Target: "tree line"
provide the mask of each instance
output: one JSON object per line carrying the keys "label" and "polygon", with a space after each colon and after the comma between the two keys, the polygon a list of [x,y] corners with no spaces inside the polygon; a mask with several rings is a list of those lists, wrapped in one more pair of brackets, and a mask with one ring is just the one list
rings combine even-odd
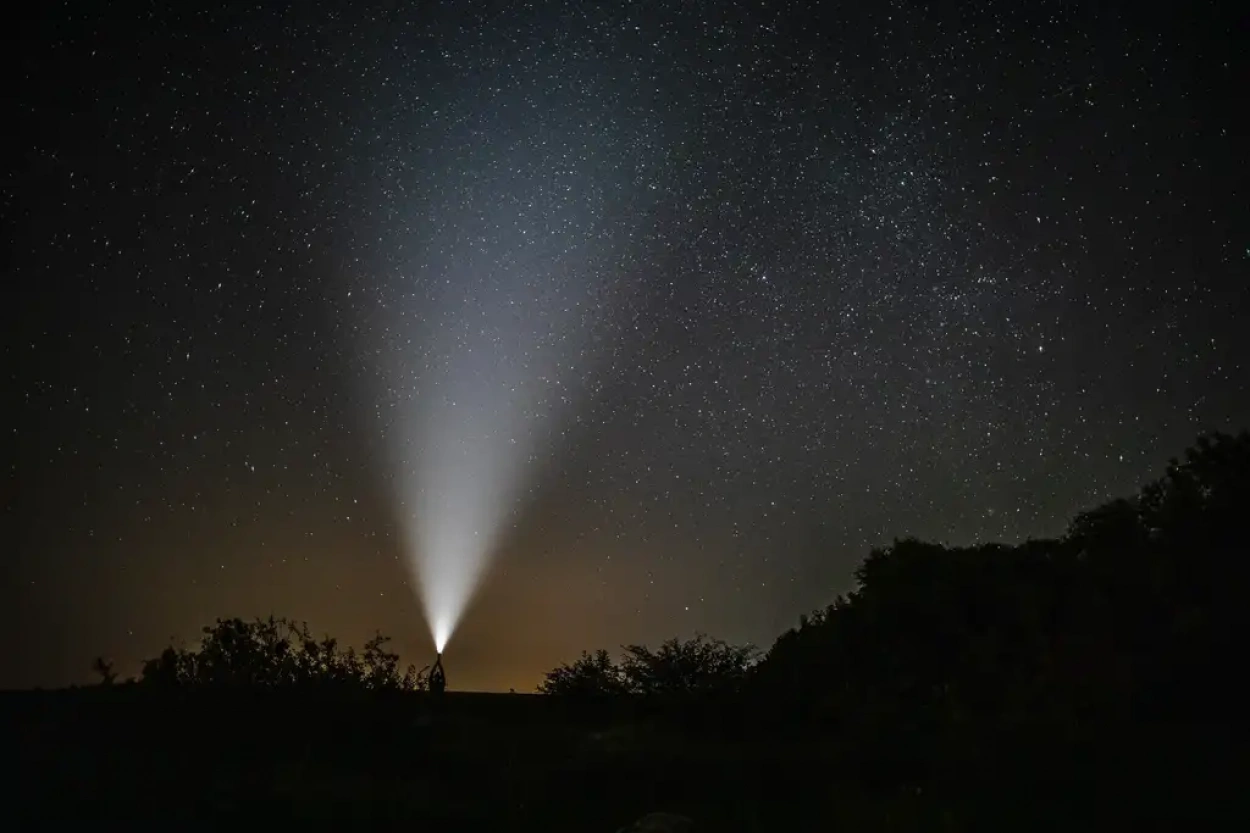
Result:
{"label": "tree line", "polygon": [[[1205,435],[1133,497],[1110,501],[1077,515],[1057,539],[956,547],[907,538],[871,551],[854,572],[854,589],[800,619],[764,652],[707,637],[589,652],[546,673],[539,688],[550,703],[589,704],[591,716],[668,721],[675,735],[738,739],[762,755],[789,754],[820,783],[859,784],[891,813],[915,808],[919,818],[960,830],[968,819],[1029,819],[1033,829],[1068,829],[1077,818],[1094,830],[1096,806],[1107,820],[1212,817],[1221,797],[1241,792],[1230,780],[1248,764],[1236,727],[1244,723],[1240,660],[1250,585],[1245,528],[1250,516],[1250,433]],[[206,628],[196,648],[169,648],[144,664],[135,686],[174,690],[290,690],[370,693],[428,691],[428,669],[403,668],[380,633],[359,652],[311,634],[306,625],[272,617],[248,622],[229,618]],[[117,678],[108,662],[95,666],[106,685]],[[641,705],[598,711],[599,703]]]}
{"label": "tree line", "polygon": [[834,751],[829,776],[901,797],[960,830],[960,819],[1028,816],[1037,829],[1066,829],[1075,818],[1097,828],[1104,821],[1245,817],[1236,776],[1250,764],[1243,741],[1245,687],[1240,660],[1249,614],[1250,433],[1205,435],[1133,497],[1113,500],[1077,515],[1057,539],[956,547],[910,539],[874,549],[855,571],[855,587],[782,634],[757,662],[750,650],[699,638],[692,643],[669,642],[655,653],[628,647],[620,663],[601,650],[548,672],[541,687],[549,695],[574,699],[720,692],[683,713],[683,725],[697,724],[712,702],[731,704],[714,718],[715,733],[747,728],[771,739],[786,736]]}
{"label": "tree line", "polygon": [[1056,720],[1091,711],[1157,710],[1185,699],[1196,685],[1211,685],[1235,647],[1234,635],[1244,623],[1247,580],[1244,528],[1250,507],[1250,433],[1206,435],[1134,497],[1114,500],[1077,515],[1059,539],[955,547],[907,538],[873,550],[855,571],[855,589],[801,619],[760,658],[750,646],[735,646],[701,636],[686,642],[671,640],[655,650],[628,645],[618,663],[603,649],[548,671],[539,690],[554,696],[652,695],[716,690],[751,694],[810,721],[861,727],[907,714],[909,723],[960,723],[978,718]]}
{"label": "tree line", "polygon": [[[618,659],[602,648],[548,671],[538,689],[546,695],[569,699],[706,697],[722,694],[793,722],[838,728],[841,737],[890,738],[912,745],[954,732],[1069,731],[1074,724],[1211,709],[1228,695],[1238,634],[1245,632],[1247,577],[1244,528],[1250,507],[1250,433],[1205,435],[1134,497],[1114,500],[1077,515],[1059,539],[954,547],[907,538],[873,550],[855,571],[855,588],[801,619],[765,652],[707,637],[625,646]],[[170,648],[144,663],[138,684],[162,687],[331,687],[412,692],[426,688],[428,669],[403,668],[380,633],[359,652],[328,637],[315,638],[305,624],[272,617],[249,622],[231,618],[207,627],[197,648]],[[105,684],[117,678],[110,664],[97,659],[96,670]]]}

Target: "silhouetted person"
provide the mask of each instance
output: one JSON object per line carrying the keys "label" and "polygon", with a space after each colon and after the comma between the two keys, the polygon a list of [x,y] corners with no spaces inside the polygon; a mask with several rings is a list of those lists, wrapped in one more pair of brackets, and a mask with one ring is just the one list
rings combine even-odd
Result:
{"label": "silhouetted person", "polygon": [[429,686],[430,692],[436,696],[440,696],[444,693],[446,686],[446,678],[444,669],[441,660],[441,653],[439,653],[429,675]]}

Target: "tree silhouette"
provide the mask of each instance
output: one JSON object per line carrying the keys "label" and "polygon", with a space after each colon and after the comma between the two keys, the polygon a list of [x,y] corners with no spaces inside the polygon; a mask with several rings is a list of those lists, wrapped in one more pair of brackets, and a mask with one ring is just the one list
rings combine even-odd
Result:
{"label": "tree silhouette", "polygon": [[752,675],[751,690],[760,706],[808,724],[829,724],[842,742],[865,758],[884,758],[884,767],[895,778],[962,778],[972,785],[971,770],[950,765],[957,755],[990,780],[1009,769],[1000,748],[1012,743],[1019,761],[1064,760],[1063,767],[1094,766],[1137,773],[1134,777],[1155,777],[1167,769],[1162,755],[1155,759],[1156,776],[1141,775],[1150,755],[1115,751],[1131,749],[1151,734],[1139,726],[1167,726],[1171,737],[1218,746],[1220,735],[1203,727],[1230,719],[1239,709],[1236,665],[1240,635],[1250,626],[1243,595],[1250,588],[1250,570],[1244,557],[1245,519],[1250,518],[1250,434],[1205,436],[1133,498],[1114,500],[1075,517],[1063,537],[1014,545],[981,545],[961,548],[906,539],[872,551],[855,572],[856,588],[779,637]]}
{"label": "tree silhouette", "polygon": [[[1250,433],[1206,435],[1137,494],[1077,514],[1060,537],[1008,545],[952,546],[906,538],[872,550],[854,572],[854,587],[782,634],[757,663],[754,649],[700,636],[657,646],[625,645],[618,659],[601,649],[547,672],[538,690],[567,699],[633,698],[612,718],[633,721],[626,731],[640,745],[661,732],[680,732],[688,742],[704,726],[720,743],[744,726],[754,756],[781,732],[790,733],[769,768],[795,749],[789,777],[819,785],[854,781],[895,810],[899,795],[933,811],[934,829],[995,829],[982,821],[997,808],[1014,821],[1027,812],[1036,829],[1060,829],[1080,813],[1071,796],[1083,796],[1150,822],[1166,800],[1188,813],[1210,809],[1222,785],[1245,768],[1232,763],[1244,702],[1238,655],[1250,620],[1244,600],[1250,585],[1250,563],[1244,552],[1250,509]],[[139,690],[199,688],[233,709],[238,700],[216,694],[238,690],[406,691],[428,688],[427,672],[401,666],[380,633],[357,652],[290,620],[217,620],[194,649],[169,648],[144,664]],[[306,752],[322,742],[347,759],[394,732],[384,709],[349,713],[346,732],[328,731],[340,712],[311,697],[286,736]],[[102,657],[92,666],[106,686],[117,677]],[[393,761],[410,757],[406,740]],[[288,697],[271,701],[286,712]]]}

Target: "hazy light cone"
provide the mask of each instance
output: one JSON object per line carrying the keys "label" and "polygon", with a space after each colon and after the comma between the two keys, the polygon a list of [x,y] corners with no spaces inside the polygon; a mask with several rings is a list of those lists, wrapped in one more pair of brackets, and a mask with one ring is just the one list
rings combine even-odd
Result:
{"label": "hazy light cone", "polygon": [[[398,467],[395,472],[409,564],[420,586],[420,597],[436,648],[441,652],[451,638],[512,522],[533,472],[529,468],[580,402],[576,375],[586,374],[598,348],[589,339],[591,325],[607,310],[599,289],[603,272],[593,263],[605,254],[600,238],[587,226],[581,244],[553,256],[543,248],[533,254],[531,238],[500,238],[483,254],[479,240],[446,241],[447,251],[459,251],[460,259],[447,255],[446,291],[412,317],[429,329],[408,340],[409,322],[397,319],[388,351],[389,390],[404,393],[388,427]],[[498,229],[513,226],[516,220],[505,212],[499,216]],[[570,231],[585,222],[569,217]]]}
{"label": "hazy light cone", "polygon": [[506,428],[524,428],[504,400],[444,409],[433,415],[425,431],[423,462],[417,476],[421,484],[415,506],[416,543],[415,566],[420,583],[422,601],[437,649],[442,652],[480,582],[514,502],[518,487],[526,445],[502,434]]}
{"label": "hazy light cone", "polygon": [[403,490],[408,497],[407,535],[411,565],[420,586],[420,596],[436,649],[442,652],[471,601],[513,515],[533,455],[536,429],[558,414],[550,392],[560,366],[543,348],[533,325],[523,323],[539,318],[537,310],[524,308],[518,317],[518,305],[501,294],[477,302],[482,329],[474,334],[476,346],[465,347],[463,334],[444,332],[437,352],[445,358],[425,387],[426,393],[413,399],[412,412],[398,425],[408,445],[404,458],[414,461],[402,472]]}

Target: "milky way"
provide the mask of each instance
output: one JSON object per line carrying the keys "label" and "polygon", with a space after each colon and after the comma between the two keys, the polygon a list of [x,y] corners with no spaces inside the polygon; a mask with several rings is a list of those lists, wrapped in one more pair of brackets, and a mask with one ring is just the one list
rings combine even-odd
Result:
{"label": "milky way", "polygon": [[[20,155],[4,186],[9,285],[23,293],[3,342],[16,400],[4,596],[11,685],[82,680],[97,653],[131,664],[221,614],[289,613],[353,641],[380,627],[416,659],[429,648],[406,563],[406,504],[435,470],[461,473],[444,506],[482,514],[505,505],[490,569],[457,637],[459,685],[530,688],[543,669],[584,649],[700,631],[765,644],[800,614],[850,587],[850,570],[872,545],[911,535],[955,543],[1059,534],[1073,512],[1134,489],[1202,431],[1247,426],[1247,186],[1230,17],[1209,11],[1166,19],[1047,3],[924,10],[902,3],[857,4],[842,13],[804,4],[536,4],[520,9],[456,3],[424,8],[348,6],[195,13],[188,7],[103,18],[51,13],[24,38],[16,115]],[[432,461],[451,428],[494,438],[476,453],[500,478]],[[514,395],[477,402],[467,424],[446,403],[482,395],[473,378]]]}

